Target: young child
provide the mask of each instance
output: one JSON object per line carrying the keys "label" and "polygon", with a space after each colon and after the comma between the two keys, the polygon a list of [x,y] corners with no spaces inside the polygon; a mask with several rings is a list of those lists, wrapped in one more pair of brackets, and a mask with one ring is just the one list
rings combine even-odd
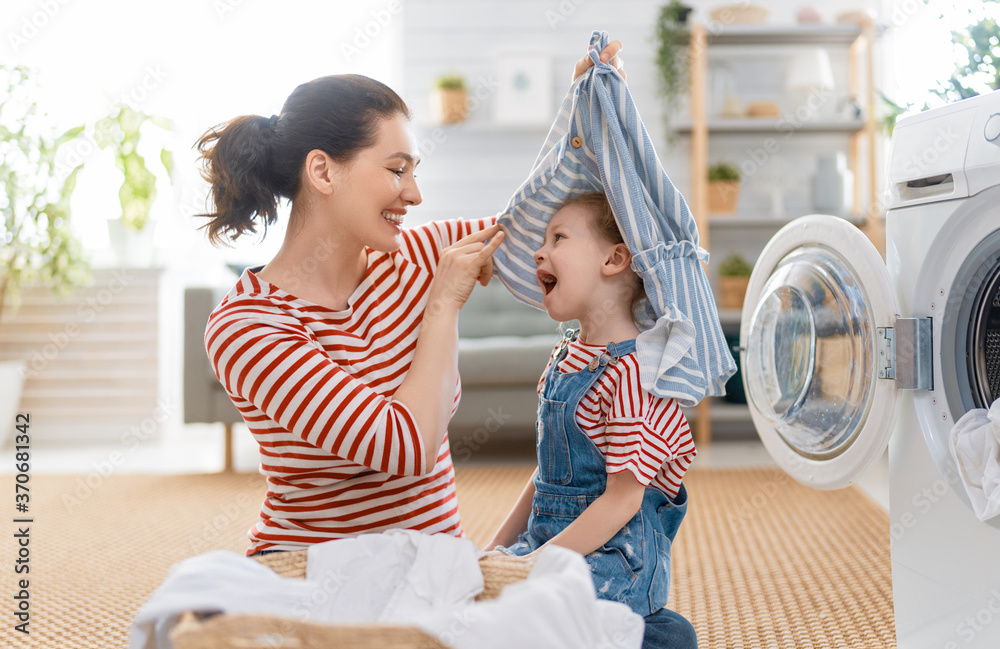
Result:
{"label": "young child", "polygon": [[632,318],[632,305],[644,295],[641,280],[630,267],[631,258],[604,193],[591,193],[569,199],[548,223],[543,245],[535,254],[538,280],[544,292],[543,306],[556,321],[579,320],[580,330],[570,330],[557,346],[540,381],[537,432],[538,469],[488,547],[513,555],[530,555],[548,543],[580,551],[590,564],[599,597],[625,603],[648,620],[645,645],[650,645],[652,627],[665,622],[693,638],[693,630],[684,618],[663,608],[669,591],[671,544],[687,508],[687,494],[681,479],[696,453],[688,423],[674,400],[654,396],[641,388],[634,341],[639,331]]}

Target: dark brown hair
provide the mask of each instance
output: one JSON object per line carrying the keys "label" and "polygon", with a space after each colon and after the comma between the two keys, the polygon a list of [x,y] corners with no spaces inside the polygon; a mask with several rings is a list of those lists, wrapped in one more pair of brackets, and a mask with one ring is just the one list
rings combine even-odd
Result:
{"label": "dark brown hair", "polygon": [[276,221],[278,201],[282,198],[293,200],[299,190],[301,170],[308,153],[313,150],[321,150],[340,163],[350,162],[359,151],[374,144],[379,123],[382,119],[401,114],[410,120],[411,115],[405,103],[395,92],[380,82],[361,75],[352,74],[321,77],[298,86],[286,100],[278,116],[271,118],[254,115],[240,116],[209,130],[195,142],[203,163],[202,175],[211,185],[211,196],[215,211],[199,215],[210,219],[202,228],[207,228],[209,240],[216,245],[232,241],[247,232],[255,233],[258,218],[264,223],[264,230]]}
{"label": "dark brown hair", "polygon": [[[624,240],[617,222],[612,208],[605,194],[600,192],[587,192],[567,199],[562,207],[577,205],[586,208],[591,217],[589,221],[592,231],[610,244],[625,244]],[[635,272],[631,271],[635,278],[633,289],[633,293],[630,298],[630,306],[634,309],[641,298],[645,296],[644,286],[641,278]]]}

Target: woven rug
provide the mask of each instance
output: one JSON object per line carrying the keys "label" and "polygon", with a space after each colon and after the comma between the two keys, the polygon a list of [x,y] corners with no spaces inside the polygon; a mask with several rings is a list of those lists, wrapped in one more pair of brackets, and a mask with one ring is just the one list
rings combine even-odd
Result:
{"label": "woven rug", "polygon": [[[774,469],[693,469],[685,478],[692,502],[674,547],[671,607],[690,618],[698,633],[700,646],[707,649],[838,648],[874,649],[895,646],[890,570],[888,516],[856,487],[830,493],[806,489]],[[117,475],[31,477],[30,574],[15,575],[13,568],[18,551],[10,515],[0,538],[0,563],[6,566],[0,581],[6,601],[0,647],[91,648],[125,647],[131,618],[177,560],[218,547],[243,552],[247,545],[245,532],[254,521],[265,486],[257,474],[158,476]],[[460,466],[457,470],[459,501],[467,534],[477,543],[486,542],[522,489],[533,467],[509,464]],[[30,579],[30,635],[14,632],[9,597],[18,592],[16,577]],[[0,481],[13,509],[13,476],[4,476]]]}

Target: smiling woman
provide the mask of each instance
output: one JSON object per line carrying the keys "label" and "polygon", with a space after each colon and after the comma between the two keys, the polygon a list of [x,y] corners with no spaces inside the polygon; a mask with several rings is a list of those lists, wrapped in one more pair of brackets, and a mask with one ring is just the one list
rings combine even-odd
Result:
{"label": "smiling woman", "polygon": [[359,74],[322,77],[296,87],[276,116],[241,116],[208,131],[197,141],[215,207],[204,226],[211,241],[219,243],[276,223],[279,200],[292,202],[289,222],[281,248],[267,266],[248,269],[209,318],[205,345],[216,373],[260,446],[261,466],[270,483],[259,521],[249,532],[251,554],[265,550],[287,550],[334,538],[399,527],[461,535],[446,428],[459,397],[456,317],[480,275],[486,282],[492,273],[491,255],[503,238],[489,219],[432,223],[406,230],[401,227],[408,208],[422,202],[413,171],[420,162],[405,103],[387,86]]}

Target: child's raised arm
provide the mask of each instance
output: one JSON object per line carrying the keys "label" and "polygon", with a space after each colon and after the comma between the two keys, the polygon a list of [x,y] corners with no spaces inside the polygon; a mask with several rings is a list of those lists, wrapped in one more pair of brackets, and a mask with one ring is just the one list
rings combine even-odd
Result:
{"label": "child's raised arm", "polygon": [[627,470],[608,475],[605,492],[586,508],[582,514],[562,531],[544,545],[553,544],[574,550],[584,555],[590,554],[608,542],[638,511],[642,504],[645,488],[630,471]]}
{"label": "child's raised arm", "polygon": [[528,481],[521,494],[502,524],[495,533],[492,540],[483,549],[491,550],[499,545],[506,546],[513,545],[517,540],[519,535],[527,529],[527,523],[530,515],[532,502],[535,492],[534,479],[537,474],[537,468]]}

